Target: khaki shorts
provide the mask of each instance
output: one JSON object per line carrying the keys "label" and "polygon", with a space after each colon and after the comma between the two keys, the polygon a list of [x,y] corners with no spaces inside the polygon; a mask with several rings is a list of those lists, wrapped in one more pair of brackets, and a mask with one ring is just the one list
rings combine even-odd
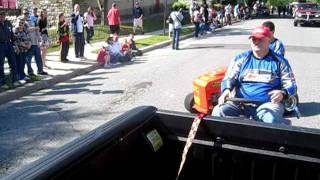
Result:
{"label": "khaki shorts", "polygon": [[134,19],[134,27],[143,27],[143,20],[141,19]]}

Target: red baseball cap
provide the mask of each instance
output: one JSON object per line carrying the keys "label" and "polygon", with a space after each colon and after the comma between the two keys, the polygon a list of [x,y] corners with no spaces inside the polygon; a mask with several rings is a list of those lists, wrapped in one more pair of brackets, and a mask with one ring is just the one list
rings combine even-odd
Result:
{"label": "red baseball cap", "polygon": [[268,38],[272,37],[272,33],[268,27],[263,26],[259,26],[257,27],[252,31],[250,36],[249,38],[255,37],[253,38],[261,39],[265,37],[269,37]]}

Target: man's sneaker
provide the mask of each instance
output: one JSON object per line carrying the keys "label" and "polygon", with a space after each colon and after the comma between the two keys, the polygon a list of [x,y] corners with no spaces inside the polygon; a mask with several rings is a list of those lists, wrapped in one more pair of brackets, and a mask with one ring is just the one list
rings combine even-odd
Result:
{"label": "man's sneaker", "polygon": [[31,81],[30,78],[26,77],[18,81],[21,85],[27,84],[26,83]]}
{"label": "man's sneaker", "polygon": [[21,85],[19,81],[16,81],[11,84],[15,87],[21,86],[22,84]]}
{"label": "man's sneaker", "polygon": [[106,64],[105,63],[104,68],[112,68],[114,66],[111,64]]}
{"label": "man's sneaker", "polygon": [[38,75],[48,75],[48,73],[44,71],[40,72],[38,72]]}

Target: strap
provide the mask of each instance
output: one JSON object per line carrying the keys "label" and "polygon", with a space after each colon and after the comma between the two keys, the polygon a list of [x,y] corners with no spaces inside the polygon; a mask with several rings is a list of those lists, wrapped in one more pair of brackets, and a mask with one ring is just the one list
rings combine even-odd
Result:
{"label": "strap", "polygon": [[175,13],[176,19],[178,19],[178,20],[181,24],[181,21]]}

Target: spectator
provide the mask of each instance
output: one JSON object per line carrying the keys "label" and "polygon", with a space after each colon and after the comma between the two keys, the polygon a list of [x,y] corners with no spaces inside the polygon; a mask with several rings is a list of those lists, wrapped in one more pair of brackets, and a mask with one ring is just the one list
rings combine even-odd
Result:
{"label": "spectator", "polygon": [[121,62],[121,63],[125,62],[130,61],[130,58],[128,54],[122,51],[122,47],[120,43],[118,41],[118,35],[116,34],[114,35],[113,36],[113,40],[112,44],[109,45],[110,59],[111,64],[115,64]]}
{"label": "spectator", "polygon": [[200,29],[201,17],[200,11],[200,7],[198,5],[194,11],[193,16],[191,17],[193,20],[193,22],[195,26],[195,38],[198,38]]}
{"label": "spectator", "polygon": [[271,40],[269,47],[272,50],[276,53],[282,56],[286,55],[285,54],[285,48],[282,42],[274,36],[275,31],[275,27],[274,23],[270,21],[267,21],[262,24],[262,25],[268,28],[271,32],[272,33],[270,38]]}
{"label": "spectator", "polygon": [[256,16],[259,6],[260,6],[259,1],[255,1],[257,2],[254,2],[253,8],[253,12]]}
{"label": "spectator", "polygon": [[17,72],[20,83],[22,84],[27,83],[25,82],[29,80],[26,75],[24,71],[26,62],[27,53],[28,51],[31,47],[31,40],[28,34],[29,33],[25,31],[25,21],[21,18],[19,18],[16,26],[14,30],[14,38],[15,54],[17,66]]}
{"label": "spectator", "polygon": [[183,19],[183,17],[182,12],[181,14],[182,9],[178,10],[179,9],[175,9],[172,13],[171,11],[170,17],[173,21],[173,36],[172,49],[179,50],[179,40],[180,32],[182,27],[182,23],[181,23]]}
{"label": "spectator", "polygon": [[128,44],[130,49],[132,50],[132,55],[135,56],[140,56],[142,55],[142,51],[137,48],[136,43],[134,39],[134,35],[132,32],[129,36]]}
{"label": "spectator", "polygon": [[144,34],[143,23],[143,16],[144,18],[143,10],[140,6],[139,2],[137,2],[135,3],[134,14],[133,30],[134,33],[136,33],[136,29],[139,27],[140,27],[142,32],[140,33]]}
{"label": "spectator", "polygon": [[69,41],[70,36],[69,31],[69,22],[66,21],[63,13],[60,13],[59,16],[58,28],[59,40],[60,46],[61,44],[60,51],[60,58],[61,62],[65,62],[63,63],[70,61],[67,59],[69,48]]}
{"label": "spectator", "polygon": [[121,57],[121,46],[119,42],[118,41],[118,35],[116,34],[110,37],[112,37],[112,42],[108,42],[110,43],[109,47],[110,57],[110,62],[111,64],[115,64],[119,62]]}
{"label": "spectator", "polygon": [[108,37],[106,41],[103,45],[102,49],[100,49],[100,55],[99,53],[100,57],[102,53],[103,57],[104,56],[102,60],[103,62],[104,60],[104,67],[107,68],[113,67],[112,66],[111,60],[110,49],[113,47],[111,47],[113,43],[113,37],[109,36],[111,37]]}
{"label": "spectator", "polygon": [[121,57],[120,62],[126,62],[131,61],[131,60],[133,56],[132,57],[132,52],[129,46],[127,39],[124,39],[124,41],[121,46]]}
{"label": "spectator", "polygon": [[201,11],[199,12],[203,15],[203,19],[206,27],[206,31],[207,30],[209,26],[208,22],[209,18],[209,16],[208,6],[205,1],[201,6]]}
{"label": "spectator", "polygon": [[[284,105],[282,104],[282,100],[288,97],[295,95],[297,89],[290,65],[289,64],[287,59],[269,50],[270,37],[273,36],[268,27],[260,26],[253,30],[250,37],[252,50],[244,52],[236,56],[231,62],[227,72],[221,84],[221,89],[222,95],[218,98],[219,105],[215,106],[212,113],[213,116],[238,116],[243,115],[254,120],[269,123],[283,123],[282,118],[284,111]],[[251,103],[243,104],[229,102],[225,103],[226,97],[231,97],[231,90],[235,90],[235,97],[258,101],[262,103],[254,104]]]}
{"label": "spectator", "polygon": [[113,41],[109,37],[103,45],[101,49],[99,50],[97,58],[98,63],[106,68],[112,67],[111,66],[110,62],[109,45],[109,41]]}
{"label": "spectator", "polygon": [[33,10],[33,14],[29,17],[29,21],[33,21],[31,22],[35,23],[35,26],[38,26],[37,22],[38,23],[39,16],[38,15],[38,8],[34,8]]}
{"label": "spectator", "polygon": [[90,41],[94,35],[94,21],[97,19],[94,11],[92,7],[90,5],[89,8],[88,8],[86,13],[85,11],[84,18],[86,23],[85,24],[86,31],[87,33],[86,41],[89,45],[90,43]]}
{"label": "spectator", "polygon": [[38,71],[38,75],[48,75],[48,73],[44,71],[43,70],[43,65],[41,55],[40,45],[39,43],[41,40],[41,38],[39,30],[40,30],[37,21],[38,15],[35,13],[38,11],[34,10],[34,14],[28,18],[29,13],[26,11],[24,12],[25,18],[27,18],[27,23],[28,21],[26,28],[27,26],[29,36],[31,40],[31,47],[28,52],[27,56],[27,60],[28,74],[31,76],[35,76],[31,65],[32,59],[34,55]]}
{"label": "spectator", "polygon": [[109,27],[110,27],[110,33],[113,34],[118,34],[119,36],[120,30],[120,22],[121,24],[120,18],[120,14],[119,9],[118,9],[116,4],[114,2],[112,5],[112,8],[109,10],[107,15]]}
{"label": "spectator", "polygon": [[40,19],[38,20],[39,30],[40,28],[41,41],[40,45],[41,53],[42,62],[44,67],[49,69],[49,68],[46,63],[47,48],[48,49],[50,45],[48,34],[47,27],[48,29],[47,12],[45,9],[40,12]]}
{"label": "spectator", "polygon": [[278,17],[279,16],[280,18],[282,7],[281,6],[277,6]]}
{"label": "spectator", "polygon": [[238,2],[234,8],[234,17],[237,19],[235,20],[240,20],[240,6]]}
{"label": "spectator", "polygon": [[230,2],[225,8],[225,13],[226,21],[227,25],[231,25],[232,24],[231,21],[231,12],[232,8]]}
{"label": "spectator", "polygon": [[84,38],[84,19],[83,14],[80,13],[80,6],[79,4],[75,4],[74,7],[74,11],[71,15],[72,29],[74,42],[75,56],[76,58],[80,58],[80,60],[84,60],[85,39]]}
{"label": "spectator", "polygon": [[15,54],[14,55],[13,41],[14,37],[12,23],[11,25],[10,21],[6,20],[6,15],[4,11],[0,10],[0,88],[8,88],[10,87],[6,85],[5,79],[4,68],[4,64],[5,58],[7,58],[10,69],[10,76],[11,82],[9,82],[14,84],[12,85],[20,85],[16,82],[18,79],[17,70]]}
{"label": "spectator", "polygon": [[[192,0],[189,11],[190,17],[191,17],[193,17],[194,11],[197,9],[198,5],[196,0]],[[191,22],[193,23],[193,19],[191,18]]]}
{"label": "spectator", "polygon": [[217,12],[214,6],[213,6],[209,8],[209,18],[211,21],[212,22],[209,29],[211,29],[213,32],[218,26],[219,28],[220,24],[217,17],[217,15],[218,17]]}

